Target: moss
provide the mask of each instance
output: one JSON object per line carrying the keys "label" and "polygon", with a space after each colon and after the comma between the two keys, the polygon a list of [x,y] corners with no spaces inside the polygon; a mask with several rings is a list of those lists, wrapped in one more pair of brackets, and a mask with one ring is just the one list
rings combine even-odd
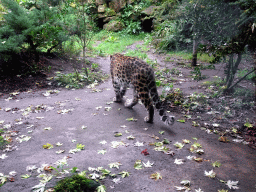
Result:
{"label": "moss", "polygon": [[58,182],[56,186],[54,188],[55,192],[91,192],[96,190],[96,189],[100,184],[97,182],[93,180],[87,178],[83,176],[77,174],[70,177],[68,177],[59,181]]}

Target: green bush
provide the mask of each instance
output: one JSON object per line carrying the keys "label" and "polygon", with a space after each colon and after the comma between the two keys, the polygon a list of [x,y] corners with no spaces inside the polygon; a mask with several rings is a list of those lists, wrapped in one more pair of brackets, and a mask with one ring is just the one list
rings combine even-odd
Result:
{"label": "green bush", "polygon": [[101,185],[97,182],[93,180],[89,179],[84,176],[83,176],[76,174],[74,176],[68,177],[57,182],[57,184],[54,188],[55,192],[90,192],[95,191],[98,186],[100,186]]}

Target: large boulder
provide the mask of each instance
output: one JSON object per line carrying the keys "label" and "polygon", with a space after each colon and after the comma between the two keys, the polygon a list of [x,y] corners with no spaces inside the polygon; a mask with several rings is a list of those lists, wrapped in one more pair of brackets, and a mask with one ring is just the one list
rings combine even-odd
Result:
{"label": "large boulder", "polygon": [[115,32],[120,31],[123,29],[124,25],[121,21],[111,20],[113,21],[111,21],[108,23],[104,24],[103,29],[108,30],[106,31],[111,31]]}
{"label": "large boulder", "polygon": [[125,7],[127,0],[113,0],[109,3],[109,7],[115,11],[115,12],[119,12],[121,9]]}
{"label": "large boulder", "polygon": [[147,8],[142,11],[141,13],[146,15],[147,16],[153,16],[155,11],[158,10],[156,9],[160,7],[157,6],[151,6]]}

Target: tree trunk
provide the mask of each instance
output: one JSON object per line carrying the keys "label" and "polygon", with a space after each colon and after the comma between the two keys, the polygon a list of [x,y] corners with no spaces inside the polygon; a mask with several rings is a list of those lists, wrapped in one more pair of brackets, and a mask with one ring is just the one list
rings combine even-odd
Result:
{"label": "tree trunk", "polygon": [[195,67],[196,65],[197,67],[197,47],[198,43],[195,39],[194,37],[193,44],[193,56],[191,66]]}

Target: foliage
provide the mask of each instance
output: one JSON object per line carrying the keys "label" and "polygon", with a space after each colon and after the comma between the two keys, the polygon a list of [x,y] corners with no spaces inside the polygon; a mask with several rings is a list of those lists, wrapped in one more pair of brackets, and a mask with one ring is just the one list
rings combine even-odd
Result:
{"label": "foliage", "polygon": [[120,20],[125,24],[125,28],[123,31],[124,33],[129,34],[138,34],[142,31],[141,24],[141,23],[138,18],[140,17],[142,9],[146,7],[150,6],[151,2],[146,0],[140,0],[133,4],[127,4],[121,12]]}
{"label": "foliage", "polygon": [[5,60],[9,60],[13,54],[18,53],[24,49],[30,53],[34,53],[36,57],[36,61],[39,61],[38,50],[40,48],[46,48],[49,52],[55,47],[60,44],[68,38],[62,30],[63,24],[58,18],[59,10],[55,7],[50,7],[43,1],[36,1],[31,4],[24,2],[21,7],[16,1],[12,0],[2,0],[2,4],[9,10],[7,14],[3,15],[4,20],[4,24],[0,31],[0,40],[1,44],[0,49],[0,54]]}
{"label": "foliage", "polygon": [[64,86],[66,88],[73,88],[78,89],[83,87],[88,84],[95,82],[95,81],[100,82],[106,78],[107,78],[106,74],[105,76],[100,72],[93,72],[90,70],[85,70],[83,67],[83,71],[79,73],[79,72],[64,74],[60,72],[56,72],[55,80],[56,80],[58,85],[60,86]]}
{"label": "foliage", "polygon": [[69,192],[74,192],[81,191],[88,192],[95,191],[98,186],[100,186],[101,185],[97,182],[93,180],[89,179],[84,176],[77,174],[74,175],[70,177],[68,177],[57,182],[57,184],[54,188],[55,191],[58,192],[64,192],[62,191]]}

